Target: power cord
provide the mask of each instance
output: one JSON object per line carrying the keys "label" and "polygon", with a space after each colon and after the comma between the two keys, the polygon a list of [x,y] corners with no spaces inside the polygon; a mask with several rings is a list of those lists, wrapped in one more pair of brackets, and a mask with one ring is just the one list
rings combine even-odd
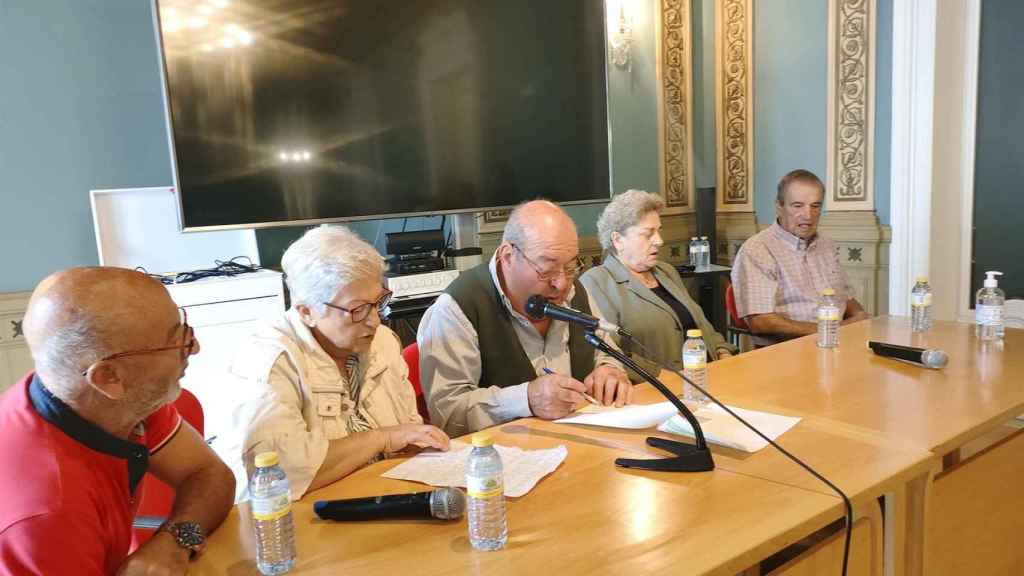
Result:
{"label": "power cord", "polygon": [[796,456],[789,452],[707,392],[703,387],[697,385],[679,371],[665,364],[657,358],[636,338],[626,332],[623,336],[639,347],[647,359],[651,360],[661,368],[673,373],[702,393],[734,418],[770,444],[784,455],[803,468],[838,494],[843,500],[846,511],[846,525],[842,569],[842,575],[846,576],[852,532],[853,516],[852,505],[847,495],[838,487]]}
{"label": "power cord", "polygon": [[249,256],[237,256],[227,261],[214,260],[215,267],[206,269],[199,269],[175,274],[163,275],[150,273],[141,266],[134,269],[156,279],[165,285],[182,284],[212,277],[231,277],[243,274],[255,272],[263,269],[262,267],[254,264]]}

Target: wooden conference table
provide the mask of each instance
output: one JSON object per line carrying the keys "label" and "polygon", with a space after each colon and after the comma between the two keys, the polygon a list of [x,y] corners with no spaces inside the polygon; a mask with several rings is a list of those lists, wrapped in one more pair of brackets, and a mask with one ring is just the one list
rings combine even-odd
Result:
{"label": "wooden conference table", "polygon": [[[926,516],[925,527],[914,527],[912,535],[922,539],[907,559],[911,571],[929,574],[1024,574],[1024,551],[1018,542],[1024,527],[1024,492],[1020,489],[1024,471],[1024,431],[1007,434],[999,431],[1024,411],[1024,330],[1007,329],[1004,342],[982,342],[975,338],[973,324],[938,322],[927,333],[912,334],[909,318],[882,317],[842,327],[838,350],[818,350],[812,337],[798,339],[710,365],[714,391],[721,400],[754,409],[807,416],[833,429],[870,431],[890,445],[930,450],[943,463],[931,484],[911,483],[908,505]],[[868,339],[945,350],[950,362],[943,370],[931,370],[874,355],[866,346]],[[999,440],[961,462],[960,449],[994,435]]]}
{"label": "wooden conference table", "polygon": [[[421,491],[425,486],[380,477],[396,460],[376,463],[332,485],[307,495],[294,506],[299,557],[295,574],[330,574],[353,570],[367,574],[391,574],[402,570],[425,574],[518,573],[540,570],[575,573],[670,572],[684,574],[736,574],[844,516],[841,500],[818,481],[769,447],[752,455],[715,446],[716,471],[693,474],[640,472],[615,468],[615,457],[666,456],[643,442],[653,431],[624,431],[555,424],[530,418],[495,427],[499,444],[531,449],[567,445],[567,461],[526,496],[509,501],[510,542],[506,550],[486,553],[471,550],[464,521],[449,523],[402,521],[367,523],[330,523],[317,520],[310,509],[314,500]],[[818,350],[810,337],[711,364],[712,390],[729,404],[799,416],[804,419],[779,441],[845,490],[854,502],[857,514],[850,574],[920,574],[926,545],[922,525],[937,513],[927,502],[953,491],[953,504],[963,499],[957,485],[941,491],[944,480],[932,480],[943,454],[934,446],[958,446],[1024,409],[1024,394],[1006,381],[1010,373],[1020,373],[1019,362],[990,349],[980,356],[970,351],[972,337],[960,326],[939,324],[923,338],[902,333],[902,320],[879,319],[843,327],[839,350]],[[191,574],[256,574],[252,532],[247,504],[235,508],[224,525],[211,536],[209,549],[191,568]],[[951,354],[950,366],[938,373],[871,356],[863,343],[867,338],[941,346]],[[881,520],[875,505],[879,496],[886,496],[884,569],[879,538]],[[785,574],[822,572],[814,557],[801,570],[800,559],[782,568]],[[836,548],[842,540],[833,538],[822,552],[830,574],[837,565]],[[654,390],[644,385],[638,391],[638,402],[661,401]],[[665,375],[666,384],[679,391],[679,381]],[[1007,350],[1020,338],[1007,331]]]}

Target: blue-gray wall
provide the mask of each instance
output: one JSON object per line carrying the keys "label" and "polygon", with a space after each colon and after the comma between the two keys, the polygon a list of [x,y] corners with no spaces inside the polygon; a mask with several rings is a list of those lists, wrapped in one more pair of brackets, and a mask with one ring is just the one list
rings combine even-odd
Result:
{"label": "blue-gray wall", "polygon": [[[752,56],[754,69],[755,208],[758,221],[765,225],[775,219],[774,202],[778,180],[791,169],[804,168],[813,171],[824,180],[827,174],[828,14],[828,2],[821,0],[759,0],[754,3],[753,50]],[[874,177],[876,211],[882,224],[889,224],[892,19],[892,0],[878,0],[876,20],[876,67]]]}
{"label": "blue-gray wall", "polygon": [[817,174],[824,180],[826,175],[827,101],[827,29],[828,3],[820,0],[760,0],[754,3],[753,47],[754,87],[754,166],[755,208],[759,222],[768,223],[774,220],[774,202],[776,185],[781,176],[795,168],[805,168]]}
{"label": "blue-gray wall", "polygon": [[0,0],[0,207],[0,249],[4,255],[0,275],[0,292],[28,290],[52,271],[75,265],[96,264],[97,258],[88,193],[90,189],[167,185],[172,182],[156,51],[148,2],[140,0]]}

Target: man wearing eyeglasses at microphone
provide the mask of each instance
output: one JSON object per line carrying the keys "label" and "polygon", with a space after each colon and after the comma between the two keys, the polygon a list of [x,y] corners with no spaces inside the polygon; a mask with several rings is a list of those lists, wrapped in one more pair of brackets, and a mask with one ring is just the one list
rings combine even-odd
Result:
{"label": "man wearing eyeglasses at microphone", "polygon": [[601,404],[621,406],[630,402],[633,387],[618,361],[592,349],[584,340],[581,327],[547,318],[533,319],[526,312],[528,298],[539,294],[552,303],[597,316],[598,310],[576,278],[580,271],[578,239],[574,223],[562,209],[548,201],[536,200],[519,205],[511,214],[500,245],[491,260],[461,274],[423,315],[418,332],[421,382],[433,422],[452,436],[465,434],[517,418],[533,416],[553,420],[567,415],[590,394]]}

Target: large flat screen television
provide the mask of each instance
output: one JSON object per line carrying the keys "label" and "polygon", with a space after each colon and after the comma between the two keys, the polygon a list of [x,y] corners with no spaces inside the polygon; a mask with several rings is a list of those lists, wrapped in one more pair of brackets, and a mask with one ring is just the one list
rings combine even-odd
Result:
{"label": "large flat screen television", "polygon": [[186,230],[268,226],[498,209],[538,196],[569,204],[604,201],[610,197],[604,2],[595,0],[154,0],[155,23],[161,48],[175,177],[181,203],[181,222]]}

